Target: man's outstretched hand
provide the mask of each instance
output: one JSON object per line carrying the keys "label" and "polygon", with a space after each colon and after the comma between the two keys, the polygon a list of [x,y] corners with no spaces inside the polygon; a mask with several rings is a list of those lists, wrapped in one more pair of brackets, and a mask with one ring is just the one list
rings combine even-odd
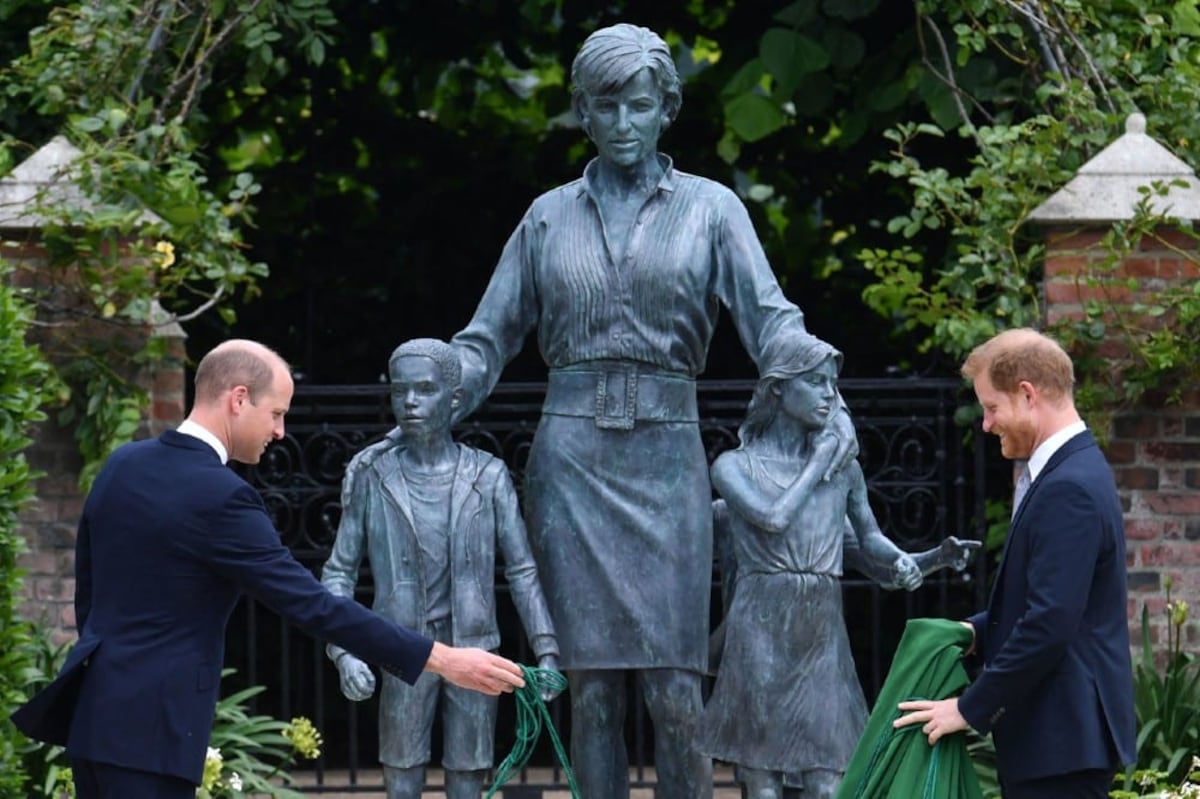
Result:
{"label": "man's outstretched hand", "polygon": [[507,659],[478,648],[467,648],[451,647],[436,641],[424,668],[458,686],[491,695],[510,692],[525,685],[521,668],[515,663]]}

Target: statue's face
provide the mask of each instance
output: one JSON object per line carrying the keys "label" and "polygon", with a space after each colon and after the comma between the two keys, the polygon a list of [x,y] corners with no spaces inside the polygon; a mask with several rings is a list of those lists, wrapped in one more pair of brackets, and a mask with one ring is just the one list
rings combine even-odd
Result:
{"label": "statue's face", "polygon": [[798,375],[780,384],[780,404],[782,412],[808,427],[817,428],[824,426],[828,418],[837,406],[837,375],[836,364],[832,358],[828,358],[816,368]]}
{"label": "statue's face", "polygon": [[391,386],[391,401],[393,412],[398,424],[405,435],[429,437],[449,430],[456,397],[454,391],[448,387],[436,362],[431,358],[419,355],[399,357],[392,365]]}
{"label": "statue's face", "polygon": [[616,92],[586,97],[584,110],[585,126],[597,148],[600,159],[617,166],[630,167],[656,156],[659,137],[668,120],[662,96],[649,69],[641,69]]}

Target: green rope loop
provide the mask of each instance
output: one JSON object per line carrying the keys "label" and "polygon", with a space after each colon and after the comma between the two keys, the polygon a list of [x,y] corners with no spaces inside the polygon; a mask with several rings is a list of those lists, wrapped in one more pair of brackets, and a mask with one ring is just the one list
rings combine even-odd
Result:
{"label": "green rope loop", "polygon": [[516,739],[512,750],[496,769],[494,780],[484,799],[491,799],[500,787],[526,766],[544,724],[568,782],[573,799],[580,799],[580,794],[565,751],[549,715],[546,704],[541,697],[542,690],[564,691],[567,686],[566,678],[559,672],[554,670],[521,666],[526,686],[515,691],[517,706]]}

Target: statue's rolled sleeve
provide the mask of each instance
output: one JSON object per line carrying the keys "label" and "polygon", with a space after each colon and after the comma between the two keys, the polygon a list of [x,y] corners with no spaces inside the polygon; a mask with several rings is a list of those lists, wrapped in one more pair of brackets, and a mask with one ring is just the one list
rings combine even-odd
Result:
{"label": "statue's rolled sleeve", "polygon": [[[342,487],[341,498],[342,514],[331,553],[322,570],[321,581],[333,595],[352,598],[356,587],[358,572],[366,540],[366,529],[363,516],[364,497],[359,495],[357,485],[362,473],[361,456],[353,459],[347,468]],[[335,662],[347,651],[329,642],[326,646],[326,655]]]}
{"label": "statue's rolled sleeve", "polygon": [[726,190],[715,210],[713,241],[717,267],[716,289],[721,302],[727,307],[744,346],[757,364],[765,344],[784,324],[799,324],[803,329],[803,315],[799,308],[784,295],[770,266],[745,207],[733,193]]}
{"label": "statue's rolled sleeve", "polygon": [[519,352],[526,337],[536,324],[538,316],[532,254],[535,224],[531,208],[510,237],[504,248],[490,281],[470,323],[451,340],[462,362],[463,401],[459,406],[457,417],[462,418],[475,410],[486,398],[495,386],[506,363]]}
{"label": "statue's rolled sleeve", "polygon": [[534,653],[539,659],[548,654],[559,655],[557,639],[548,606],[538,578],[538,571],[528,541],[526,528],[520,513],[518,498],[506,469],[502,463],[494,462],[500,473],[494,484],[494,501],[497,535],[504,562],[504,572],[515,605]]}

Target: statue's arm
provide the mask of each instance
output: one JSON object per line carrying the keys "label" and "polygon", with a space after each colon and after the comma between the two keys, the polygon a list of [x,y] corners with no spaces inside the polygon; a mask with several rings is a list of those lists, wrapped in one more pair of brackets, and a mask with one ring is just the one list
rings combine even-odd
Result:
{"label": "statue's arm", "polygon": [[[321,582],[336,596],[353,597],[361,561],[366,543],[366,531],[367,481],[371,472],[364,464],[365,451],[351,460],[343,479],[341,497],[342,512],[331,553],[322,569]],[[336,662],[347,651],[332,644],[326,644],[327,655]]]}
{"label": "statue's arm", "polygon": [[794,479],[779,496],[766,495],[750,478],[742,459],[747,456],[737,451],[723,453],[712,466],[712,484],[728,504],[730,511],[744,518],[753,525],[769,532],[781,532],[789,526],[812,494],[812,490],[828,470],[829,462],[837,447],[837,440],[827,433],[818,433],[814,438],[810,456],[801,467]]}
{"label": "statue's arm", "polygon": [[505,366],[520,350],[528,333],[537,325],[538,309],[534,273],[534,235],[531,209],[512,234],[505,246],[487,287],[468,325],[453,337],[450,343],[458,353],[463,369],[463,400],[455,411],[454,421],[460,421],[478,408],[494,388]]}
{"label": "statue's arm", "polygon": [[[770,266],[744,204],[737,196],[730,192],[722,195],[715,223],[717,286],[718,297],[728,310],[744,347],[761,370],[761,355],[767,343],[785,326],[796,326],[805,330],[804,313],[784,295]],[[859,451],[856,432],[846,404],[839,391],[837,412],[832,415],[826,427],[838,437],[839,447],[825,478],[857,457]]]}
{"label": "statue's arm", "polygon": [[847,516],[843,522],[843,568],[855,570],[886,589],[891,590],[899,587],[893,580],[891,563],[882,564],[875,560],[865,555],[860,546],[858,535]]}
{"label": "statue's arm", "polygon": [[495,459],[488,467],[495,475],[492,481],[494,520],[498,544],[504,563],[504,572],[516,608],[532,649],[540,660],[549,655],[557,656],[559,652],[556,634],[546,600],[539,580],[537,567],[528,542],[527,530],[520,514],[518,498],[505,464]]}
{"label": "statue's arm", "polygon": [[884,535],[870,507],[866,482],[861,468],[857,462],[852,462],[846,469],[850,484],[847,500],[847,520],[857,542],[857,554],[859,561],[853,566],[885,588],[903,587],[911,591],[920,585],[922,574],[913,558]]}
{"label": "statue's arm", "polygon": [[765,346],[785,324],[804,326],[803,314],[797,306],[786,298],[767,259],[745,206],[732,191],[719,191],[713,218],[713,230],[716,276],[715,286],[718,298],[726,307],[743,345],[757,365]]}
{"label": "statue's arm", "polygon": [[941,569],[950,569],[954,571],[963,571],[974,557],[975,553],[982,548],[982,542],[968,539],[960,539],[954,536],[948,536],[937,547],[912,555],[924,576]]}

